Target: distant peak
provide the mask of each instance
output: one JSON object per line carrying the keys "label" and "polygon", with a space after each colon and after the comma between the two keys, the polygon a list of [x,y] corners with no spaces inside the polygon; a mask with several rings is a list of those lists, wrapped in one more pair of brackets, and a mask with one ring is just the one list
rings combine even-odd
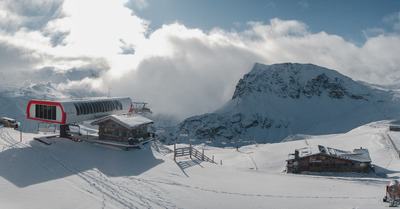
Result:
{"label": "distant peak", "polygon": [[361,84],[333,70],[311,64],[288,63],[284,63],[269,65],[255,63],[252,70],[241,79],[237,85],[232,99],[239,98],[256,92],[260,93],[273,94],[279,97],[284,98],[290,97],[296,99],[304,96],[308,98],[315,96],[327,95],[333,98],[339,99],[345,96],[352,98],[364,98],[356,93],[352,93],[353,89],[358,93],[360,88],[364,88]]}

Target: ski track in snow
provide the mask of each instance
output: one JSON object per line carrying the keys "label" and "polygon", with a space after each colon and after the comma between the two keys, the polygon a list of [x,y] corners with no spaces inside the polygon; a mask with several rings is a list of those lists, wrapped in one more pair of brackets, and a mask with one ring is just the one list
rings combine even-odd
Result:
{"label": "ski track in snow", "polygon": [[[108,207],[107,202],[112,201],[118,204],[117,208],[142,208],[152,208],[155,206],[161,208],[178,208],[172,202],[168,201],[160,194],[160,190],[152,189],[158,186],[135,177],[135,181],[125,182],[113,182],[112,180],[96,169],[94,169],[82,172],[68,163],[50,154],[23,143],[17,142],[4,128],[0,128],[0,135],[2,140],[9,144],[8,147],[15,148],[24,148],[32,152],[34,152],[46,157],[56,162],[73,174],[79,177],[100,193],[103,198],[102,202],[103,208]],[[134,190],[137,188],[147,188],[151,194],[150,195],[142,195],[143,191]],[[136,186],[139,184],[144,184],[146,183],[150,185]],[[151,195],[157,196],[157,201]],[[88,191],[89,193],[93,192]]]}
{"label": "ski track in snow", "polygon": [[[181,187],[198,190],[208,192],[219,194],[232,195],[238,196],[253,197],[274,198],[287,198],[308,199],[348,199],[353,200],[374,199],[377,197],[375,196],[368,197],[366,196],[357,197],[343,196],[316,196],[304,195],[306,196],[298,195],[284,195],[262,194],[254,194],[244,193],[232,192],[209,189],[197,186],[193,186],[176,182],[168,182],[153,180],[149,180],[141,179],[141,181],[143,181],[152,182],[156,184],[154,185],[161,184],[172,186]],[[132,179],[136,179],[137,178],[131,177],[128,178]]]}
{"label": "ski track in snow", "polygon": [[2,149],[4,152],[4,148],[21,148],[20,144],[22,143],[18,142],[15,140],[13,138],[6,130],[5,132],[5,128],[1,126],[0,127],[0,135],[1,139],[3,139],[6,143],[10,144],[8,145],[4,144]]}
{"label": "ski track in snow", "polygon": [[[288,198],[305,199],[331,199],[354,200],[359,200],[376,199],[376,196],[371,197],[363,196],[342,196],[298,195],[284,195],[244,193],[212,189],[188,184],[184,184],[176,181],[166,181],[142,178],[131,176],[116,178],[109,178],[96,168],[89,170],[83,172],[69,163],[37,148],[31,146],[17,141],[9,134],[6,128],[0,127],[0,137],[6,144],[2,145],[10,148],[23,148],[31,152],[48,158],[54,161],[70,172],[84,181],[99,193],[99,195],[76,183],[75,186],[91,194],[95,194],[96,198],[102,197],[102,208],[178,208],[179,206],[172,202],[168,190],[159,185],[162,185],[201,191],[221,195],[227,195],[247,197],[273,198],[284,199]],[[369,183],[382,184],[386,183],[387,179],[348,177],[320,176],[314,176],[303,176],[307,178],[320,178],[360,182],[368,181]],[[256,163],[250,153],[246,153],[251,160],[257,169]],[[41,165],[48,169],[48,165]]]}
{"label": "ski track in snow", "polygon": [[255,161],[251,155],[251,153],[247,153],[248,157],[249,156],[255,167],[255,170],[258,171],[258,167]]}

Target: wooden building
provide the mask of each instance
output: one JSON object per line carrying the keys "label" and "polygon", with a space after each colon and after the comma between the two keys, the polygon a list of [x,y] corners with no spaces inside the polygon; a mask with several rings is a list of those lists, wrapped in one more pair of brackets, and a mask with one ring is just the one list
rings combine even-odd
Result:
{"label": "wooden building", "polygon": [[345,151],[324,146],[318,145],[318,148],[314,151],[309,148],[296,149],[294,154],[290,154],[291,157],[287,160],[287,173],[299,173],[304,171],[313,172],[352,172],[367,173],[373,171],[373,167],[371,159],[369,155],[368,149],[364,149],[362,148],[351,151]]}
{"label": "wooden building", "polygon": [[99,125],[99,132],[98,132],[100,140],[104,140],[122,142],[133,144],[145,138],[149,137],[149,133],[147,131],[147,127],[151,124],[153,124],[153,121],[142,116],[138,115],[109,115],[92,122],[91,125]]}

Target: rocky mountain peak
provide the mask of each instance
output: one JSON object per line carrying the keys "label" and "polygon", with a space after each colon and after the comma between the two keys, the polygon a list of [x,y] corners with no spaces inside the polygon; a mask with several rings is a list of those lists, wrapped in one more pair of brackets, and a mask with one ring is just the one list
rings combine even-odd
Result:
{"label": "rocky mountain peak", "polygon": [[[302,64],[288,63],[269,65],[265,65],[257,63],[249,73],[243,76],[238,83],[232,99],[215,112],[191,117],[182,122],[174,133],[168,132],[168,140],[186,142],[187,138],[194,139],[200,143],[210,140],[218,146],[230,145],[237,140],[263,142],[279,142],[288,137],[298,134],[329,134],[345,132],[364,124],[385,119],[397,119],[400,115],[399,107],[400,101],[394,98],[399,96],[393,91],[386,90],[382,87],[377,89],[368,84],[355,81],[333,70],[310,64]],[[184,139],[178,135],[183,131],[189,136]]]}
{"label": "rocky mountain peak", "polygon": [[320,96],[324,94],[332,98],[340,99],[346,96],[353,99],[364,99],[363,94],[357,94],[357,90],[361,88],[351,79],[342,75],[335,71],[325,68],[310,64],[282,63],[284,64],[266,65],[256,63],[251,71],[239,80],[234,93],[232,99],[239,99],[255,92],[269,94],[274,94],[279,97],[297,99],[301,97],[310,98],[314,96]]}

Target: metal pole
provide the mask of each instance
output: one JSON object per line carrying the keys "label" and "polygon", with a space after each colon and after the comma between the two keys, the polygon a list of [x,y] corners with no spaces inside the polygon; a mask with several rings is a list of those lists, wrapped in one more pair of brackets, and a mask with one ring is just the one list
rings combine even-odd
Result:
{"label": "metal pole", "polygon": [[22,142],[22,128],[20,128],[20,142]]}

